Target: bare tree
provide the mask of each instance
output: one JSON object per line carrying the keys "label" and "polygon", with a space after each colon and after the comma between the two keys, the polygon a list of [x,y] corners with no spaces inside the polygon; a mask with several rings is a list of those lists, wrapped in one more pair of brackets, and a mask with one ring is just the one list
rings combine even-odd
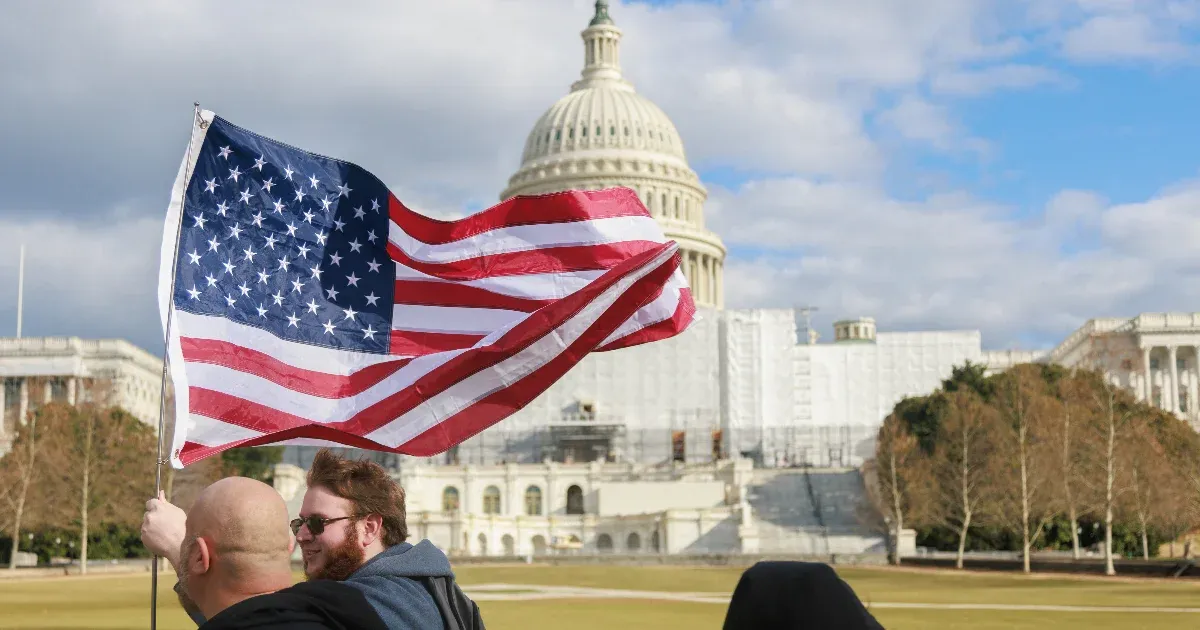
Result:
{"label": "bare tree", "polygon": [[1023,572],[1031,572],[1030,553],[1054,513],[1052,500],[1053,496],[1054,457],[1048,446],[1052,445],[1051,418],[1059,416],[1058,401],[1049,394],[1039,365],[1017,365],[997,377],[996,403],[1004,438],[997,441],[1000,449],[996,481],[1002,486],[996,490],[997,498],[995,516],[1001,523],[1021,532]]}
{"label": "bare tree", "polygon": [[18,418],[18,431],[11,450],[0,462],[0,472],[5,490],[4,497],[12,516],[10,525],[11,531],[11,548],[9,560],[9,570],[15,570],[19,538],[30,489],[37,475],[39,460],[39,435],[37,429],[39,414],[61,412],[57,407],[41,408],[38,412],[27,414],[27,418]]}
{"label": "bare tree", "polygon": [[1081,489],[1083,469],[1082,461],[1089,456],[1084,450],[1087,442],[1080,439],[1080,434],[1086,427],[1083,422],[1086,418],[1086,388],[1083,381],[1073,369],[1056,382],[1056,392],[1061,403],[1059,456],[1058,460],[1062,499],[1070,523],[1073,559],[1079,560],[1082,556],[1079,539],[1079,519],[1086,495]]}
{"label": "bare tree", "polygon": [[997,419],[995,411],[973,392],[964,389],[946,394],[946,404],[941,427],[941,437],[930,463],[931,473],[928,477],[931,497],[930,516],[957,533],[959,538],[955,567],[962,568],[968,534],[971,526],[988,506],[996,486],[992,481],[993,449]]}
{"label": "bare tree", "polygon": [[920,455],[916,439],[905,427],[903,421],[894,415],[889,415],[880,430],[877,441],[877,481],[887,514],[886,520],[889,527],[889,544],[892,564],[901,564],[900,543],[906,515],[917,502],[917,487],[909,482],[909,476],[919,478],[912,469],[917,465]]}

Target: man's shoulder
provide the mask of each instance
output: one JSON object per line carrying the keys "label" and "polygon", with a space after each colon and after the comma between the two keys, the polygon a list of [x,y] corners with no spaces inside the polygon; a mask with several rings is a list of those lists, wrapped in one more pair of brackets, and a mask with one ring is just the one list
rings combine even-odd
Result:
{"label": "man's shoulder", "polygon": [[279,591],[250,598],[226,609],[202,626],[202,630],[237,630],[246,629],[267,630],[289,628],[301,630],[349,630],[353,628],[372,630],[384,630],[386,626],[359,590],[345,584],[326,580],[317,580],[297,584]]}

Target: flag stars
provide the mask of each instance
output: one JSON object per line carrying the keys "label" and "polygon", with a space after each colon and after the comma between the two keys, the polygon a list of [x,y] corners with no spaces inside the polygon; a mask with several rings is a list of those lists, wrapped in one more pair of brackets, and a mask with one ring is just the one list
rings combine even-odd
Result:
{"label": "flag stars", "polygon": [[313,212],[305,211],[303,215],[305,221],[311,225],[313,218],[316,216]]}
{"label": "flag stars", "polygon": [[279,270],[286,272],[291,264],[287,257],[285,256],[279,260]]}
{"label": "flag stars", "polygon": [[203,217],[202,213],[198,213],[197,215],[193,217],[195,222],[194,227],[198,227],[199,229],[204,230],[205,228],[205,223],[208,221]]}
{"label": "flag stars", "polygon": [[271,296],[276,306],[281,306],[283,302],[284,298],[281,291],[277,291],[276,293]]}
{"label": "flag stars", "polygon": [[298,201],[301,201],[305,194],[304,190],[301,188],[297,188],[295,192],[296,199],[294,200]]}
{"label": "flag stars", "polygon": [[241,292],[242,296],[248,296],[250,291],[249,286],[244,282],[238,286],[239,291]]}
{"label": "flag stars", "polygon": [[266,163],[264,157],[264,155],[260,155],[254,162],[253,168],[257,168],[261,172]]}
{"label": "flag stars", "polygon": [[285,169],[284,174],[285,179],[292,181],[292,176],[295,172],[289,164]]}
{"label": "flag stars", "polygon": [[340,266],[340,263],[342,258],[336,251],[330,257],[332,265],[336,266]]}
{"label": "flag stars", "polygon": [[199,265],[202,256],[195,248],[192,252],[187,254],[190,260],[190,264]]}
{"label": "flag stars", "polygon": [[263,305],[261,302],[256,309],[260,318],[265,318],[267,313],[267,309]]}
{"label": "flag stars", "polygon": [[205,277],[207,282],[207,286],[210,287],[216,286],[217,279],[210,274]]}
{"label": "flag stars", "polygon": [[210,192],[214,193],[217,186],[217,182],[216,178],[214,178],[205,181],[205,188],[206,192]]}
{"label": "flag stars", "polygon": [[345,315],[344,320],[349,320],[353,321],[358,312],[353,310],[353,307],[347,309],[343,309]]}
{"label": "flag stars", "polygon": [[362,246],[356,239],[349,243],[352,252],[359,252]]}
{"label": "flag stars", "polygon": [[254,258],[258,253],[253,251],[252,246],[248,246],[244,251],[245,257],[245,261],[249,262],[253,264]]}
{"label": "flag stars", "polygon": [[363,219],[365,216],[365,212],[361,206],[354,209],[356,219]]}
{"label": "flag stars", "polygon": [[288,227],[287,225],[288,236],[295,237],[296,235],[297,226],[294,225],[294,223],[289,223]]}
{"label": "flag stars", "polygon": [[319,283],[322,271],[319,265],[316,265],[310,270],[313,278],[315,278]]}
{"label": "flag stars", "polygon": [[345,223],[339,220],[335,219],[334,222],[336,232],[337,231],[342,232],[345,225]]}
{"label": "flag stars", "polygon": [[189,294],[190,299],[195,300],[199,299],[201,291],[196,288],[195,284],[193,284],[193,287],[186,292]]}
{"label": "flag stars", "polygon": [[309,312],[315,315],[317,313],[319,306],[314,299],[310,299],[310,302],[306,305]]}
{"label": "flag stars", "polygon": [[302,292],[303,288],[303,282],[298,279],[292,281],[293,288],[292,293],[298,293]]}
{"label": "flag stars", "polygon": [[298,257],[306,259],[310,248],[306,244],[301,244],[298,248]]}
{"label": "flag stars", "polygon": [[218,210],[218,214],[223,217],[227,216],[227,211],[229,210],[229,206],[223,201],[218,204],[217,208]]}
{"label": "flag stars", "polygon": [[369,326],[362,330],[364,336],[364,340],[369,339],[374,340],[374,335],[378,332],[373,329],[373,326]]}
{"label": "flag stars", "polygon": [[236,303],[236,299],[231,293],[224,297],[229,307],[233,307]]}
{"label": "flag stars", "polygon": [[263,228],[262,223],[266,217],[259,212],[252,217],[252,221],[256,228]]}
{"label": "flag stars", "polygon": [[314,190],[318,188],[319,184],[319,182],[318,178],[314,175],[310,176],[309,181],[311,185]]}
{"label": "flag stars", "polygon": [[262,182],[261,185],[262,189],[266,191],[269,195],[272,187],[276,184],[273,182],[273,178],[269,178]]}
{"label": "flag stars", "polygon": [[348,286],[353,286],[357,287],[357,282],[361,279],[352,274],[349,276],[347,276],[347,280]]}
{"label": "flag stars", "polygon": [[379,204],[377,199],[373,199],[372,202],[372,210],[376,212],[378,212],[380,208],[380,204]]}
{"label": "flag stars", "polygon": [[231,155],[231,150],[230,146],[221,147],[219,153],[222,158],[228,160],[230,153]]}
{"label": "flag stars", "polygon": [[273,202],[274,212],[278,214],[282,215],[285,206],[280,199]]}
{"label": "flag stars", "polygon": [[367,237],[369,242],[373,244],[379,238],[373,230],[369,231]]}
{"label": "flag stars", "polygon": [[287,317],[289,323],[289,327],[298,327],[299,318],[298,318],[293,311],[293,314]]}
{"label": "flag stars", "polygon": [[373,292],[364,297],[367,300],[368,306],[377,306],[377,302],[379,298]]}
{"label": "flag stars", "polygon": [[209,251],[215,252],[219,245],[218,237],[214,236],[208,243],[209,247]]}
{"label": "flag stars", "polygon": [[321,202],[324,210],[329,210],[333,202],[326,196]]}
{"label": "flag stars", "polygon": [[333,335],[335,327],[330,318],[323,325],[326,334]]}
{"label": "flag stars", "polygon": [[236,183],[238,182],[238,178],[243,174],[236,165],[234,169],[229,169],[230,173],[227,179],[232,179]]}
{"label": "flag stars", "polygon": [[329,300],[331,301],[335,300],[339,292],[332,286],[326,290],[326,294]]}
{"label": "flag stars", "polygon": [[272,234],[268,234],[265,240],[266,244],[266,248],[273,250],[276,243],[278,242]]}
{"label": "flag stars", "polygon": [[349,198],[352,189],[348,186],[344,184],[338,184],[337,187],[339,196],[344,196]]}
{"label": "flag stars", "polygon": [[235,223],[235,225],[229,228],[230,232],[230,238],[236,240],[240,240],[240,235],[243,230],[240,227],[240,223]]}
{"label": "flag stars", "polygon": [[239,193],[240,201],[247,204],[250,203],[251,194],[249,188]]}
{"label": "flag stars", "polygon": [[319,245],[323,246],[326,244],[327,236],[324,232],[316,232],[316,238]]}
{"label": "flag stars", "polygon": [[375,273],[379,273],[381,264],[377,262],[373,258],[373,260],[367,263],[369,267],[369,271]]}
{"label": "flag stars", "polygon": [[235,266],[230,259],[221,264],[225,269],[225,273],[230,274],[228,275],[233,275],[235,270]]}
{"label": "flag stars", "polygon": [[259,279],[258,284],[266,284],[269,282],[270,276],[268,272],[264,269],[258,272]]}

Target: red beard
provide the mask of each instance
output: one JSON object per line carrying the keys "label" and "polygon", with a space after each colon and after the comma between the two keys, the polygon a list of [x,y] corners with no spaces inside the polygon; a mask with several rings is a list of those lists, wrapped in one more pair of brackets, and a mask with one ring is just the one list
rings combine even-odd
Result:
{"label": "red beard", "polygon": [[364,550],[359,546],[357,529],[353,525],[348,528],[347,536],[343,542],[336,547],[326,551],[326,560],[323,566],[314,574],[308,577],[309,580],[324,579],[343,581],[361,567],[365,560]]}

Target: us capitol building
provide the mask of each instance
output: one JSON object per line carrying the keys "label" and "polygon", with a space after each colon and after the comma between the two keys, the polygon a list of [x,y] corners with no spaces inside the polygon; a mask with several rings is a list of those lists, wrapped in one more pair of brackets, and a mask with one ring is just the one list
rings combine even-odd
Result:
{"label": "us capitol building", "polygon": [[[1131,319],[1092,319],[1049,352],[983,351],[979,331],[880,332],[869,316],[835,322],[831,343],[819,343],[817,332],[799,327],[793,309],[724,310],[723,271],[726,248],[704,222],[706,189],[687,162],[684,143],[668,116],[621,75],[621,35],[602,0],[583,34],[584,64],[581,78],[536,121],[525,143],[520,166],[499,197],[574,189],[633,188],[670,238],[680,243],[684,270],[699,308],[698,321],[686,333],[661,342],[589,356],[526,408],[446,453],[430,459],[369,453],[393,469],[407,492],[410,531],[455,555],[518,556],[563,553],[795,553],[812,554],[882,552],[886,544],[875,514],[869,509],[862,465],[872,456],[879,423],[902,397],[930,394],[955,367],[972,360],[995,372],[1026,361],[1098,366],[1139,396],[1196,424],[1200,313],[1141,314]],[[65,376],[86,371],[60,356],[63,348],[82,345],[41,340],[60,354],[43,359],[37,342],[0,340],[0,410],[0,449],[31,400],[54,396],[48,385],[31,398],[29,375],[55,383],[57,365]],[[294,515],[304,494],[304,470],[316,449],[289,446],[274,478]],[[142,392],[151,382],[157,407],[158,372],[141,366],[153,358],[126,352],[125,388]],[[911,534],[901,544],[912,550]]]}

